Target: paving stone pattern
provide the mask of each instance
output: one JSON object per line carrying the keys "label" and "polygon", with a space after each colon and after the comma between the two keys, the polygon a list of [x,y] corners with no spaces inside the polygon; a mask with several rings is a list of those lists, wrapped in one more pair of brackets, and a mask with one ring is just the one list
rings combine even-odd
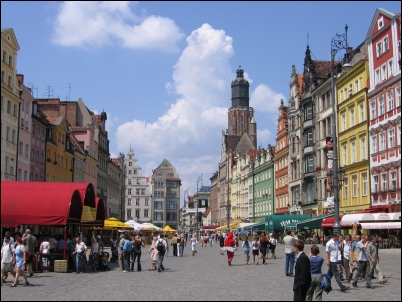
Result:
{"label": "paving stone pattern", "polygon": [[[150,271],[151,259],[148,253],[149,246],[143,248],[142,257],[142,272],[137,271],[125,273],[121,271],[116,263],[110,263],[111,271],[92,272],[88,265],[86,273],[35,273],[34,277],[29,278],[31,285],[27,287],[19,286],[15,288],[8,287],[11,283],[11,274],[8,279],[8,283],[1,287],[1,301],[43,300],[52,301],[57,300],[94,301],[117,300],[121,301],[140,300],[164,301],[169,300],[190,300],[198,301],[203,300],[226,301],[281,300],[286,301],[293,300],[293,278],[284,276],[284,245],[279,244],[276,249],[277,259],[268,259],[268,265],[258,265],[250,265],[246,266],[242,250],[236,251],[232,266],[228,266],[226,255],[220,255],[219,245],[204,247],[197,244],[197,254],[192,257],[189,243],[185,248],[184,257],[173,257],[171,247],[169,256],[164,259],[165,272]],[[333,291],[328,294],[323,293],[323,301],[374,301],[378,300],[401,301],[401,249],[380,249],[380,267],[388,282],[381,285],[377,279],[373,279],[374,289],[366,289],[364,281],[358,281],[359,289],[352,288],[343,294],[334,280],[332,281]],[[325,257],[325,247],[320,246],[321,255]],[[306,245],[305,249],[308,253],[311,245]],[[324,262],[323,269],[325,273],[327,268]],[[24,283],[21,277],[20,284]]]}

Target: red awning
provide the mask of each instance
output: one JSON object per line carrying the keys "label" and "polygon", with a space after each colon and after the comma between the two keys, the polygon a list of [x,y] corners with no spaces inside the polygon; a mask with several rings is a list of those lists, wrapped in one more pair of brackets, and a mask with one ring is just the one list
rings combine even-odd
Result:
{"label": "red awning", "polygon": [[[1,226],[8,227],[14,227],[21,224],[40,225],[65,225],[68,223],[78,223],[80,222],[84,201],[81,197],[85,191],[85,199],[87,199],[86,195],[90,196],[94,196],[92,184],[86,183],[45,182],[29,182],[1,181]],[[92,204],[89,200],[87,204]]]}
{"label": "red awning", "polygon": [[[335,217],[333,216],[329,217],[323,219],[321,224],[322,228],[332,228],[334,225],[335,221]],[[339,216],[339,220],[340,222],[343,216],[344,215],[342,215]]]}

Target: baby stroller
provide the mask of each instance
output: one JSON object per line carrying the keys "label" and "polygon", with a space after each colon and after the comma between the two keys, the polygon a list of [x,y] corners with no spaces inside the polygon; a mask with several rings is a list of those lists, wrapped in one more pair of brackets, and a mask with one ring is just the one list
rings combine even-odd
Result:
{"label": "baby stroller", "polygon": [[110,271],[109,262],[109,253],[107,252],[104,252],[100,253],[99,261],[99,265],[100,269],[101,270],[105,271],[106,270]]}
{"label": "baby stroller", "polygon": [[110,261],[111,263],[115,263],[118,262],[118,252],[117,248],[116,248],[112,250],[112,255]]}

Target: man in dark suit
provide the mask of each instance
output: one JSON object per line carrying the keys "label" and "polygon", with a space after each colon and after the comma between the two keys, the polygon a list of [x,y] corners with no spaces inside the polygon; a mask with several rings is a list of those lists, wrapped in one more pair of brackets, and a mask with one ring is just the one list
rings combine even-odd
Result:
{"label": "man in dark suit", "polygon": [[310,261],[307,255],[303,252],[304,248],[304,244],[302,240],[297,240],[294,246],[294,250],[296,254],[297,260],[296,262],[295,273],[293,289],[294,293],[294,301],[305,301],[307,292],[310,286],[311,282]]}

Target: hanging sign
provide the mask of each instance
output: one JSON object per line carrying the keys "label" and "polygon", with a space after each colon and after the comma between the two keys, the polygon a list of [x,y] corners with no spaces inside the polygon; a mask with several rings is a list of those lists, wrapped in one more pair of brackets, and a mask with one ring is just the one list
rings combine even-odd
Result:
{"label": "hanging sign", "polygon": [[96,212],[97,212],[96,208],[87,206],[83,206],[83,209],[81,218],[81,222],[88,222],[95,221],[96,219]]}

